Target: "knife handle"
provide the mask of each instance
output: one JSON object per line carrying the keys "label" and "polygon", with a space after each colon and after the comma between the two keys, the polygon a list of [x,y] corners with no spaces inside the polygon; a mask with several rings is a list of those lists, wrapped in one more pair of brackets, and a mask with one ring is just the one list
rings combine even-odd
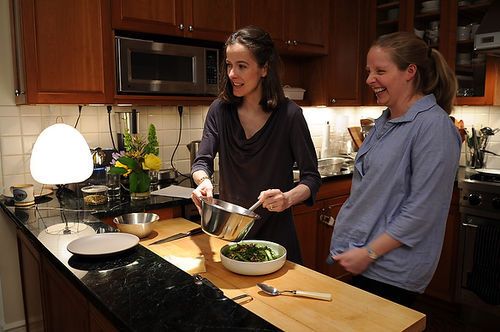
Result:
{"label": "knife handle", "polygon": [[331,301],[332,299],[332,297],[330,293],[313,292],[307,291],[296,290],[294,293],[294,295],[299,296],[313,298],[327,301]]}
{"label": "knife handle", "polygon": [[188,236],[195,235],[203,232],[202,228],[201,227],[197,227],[197,228],[191,230],[187,232]]}

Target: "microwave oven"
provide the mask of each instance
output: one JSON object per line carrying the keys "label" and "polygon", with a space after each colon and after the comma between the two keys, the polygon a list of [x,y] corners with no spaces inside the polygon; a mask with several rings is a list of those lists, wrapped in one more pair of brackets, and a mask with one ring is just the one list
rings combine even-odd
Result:
{"label": "microwave oven", "polygon": [[218,72],[219,60],[219,50],[215,48],[170,43],[116,36],[115,38],[116,56],[117,94],[153,94],[176,95],[199,95],[204,96],[217,95],[219,76]]}

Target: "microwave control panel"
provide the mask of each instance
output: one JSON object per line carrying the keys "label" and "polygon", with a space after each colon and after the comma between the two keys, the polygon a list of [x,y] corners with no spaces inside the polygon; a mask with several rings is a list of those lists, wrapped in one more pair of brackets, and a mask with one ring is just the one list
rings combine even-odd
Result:
{"label": "microwave control panel", "polygon": [[218,74],[217,76],[218,68],[218,51],[216,50],[211,50],[207,49],[205,54],[206,66],[206,83],[208,84],[212,84],[216,85],[218,82]]}

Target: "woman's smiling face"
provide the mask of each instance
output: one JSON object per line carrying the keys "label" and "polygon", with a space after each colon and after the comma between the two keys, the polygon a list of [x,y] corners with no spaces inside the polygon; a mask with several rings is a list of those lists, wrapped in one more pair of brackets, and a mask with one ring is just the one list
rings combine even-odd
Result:
{"label": "woman's smiling face", "polygon": [[261,86],[261,79],[267,75],[267,66],[260,67],[251,51],[245,46],[237,43],[232,45],[227,46],[226,53],[226,66],[227,74],[232,85],[234,96],[243,97],[255,96],[259,101],[262,95]]}
{"label": "woman's smiling face", "polygon": [[408,74],[407,70],[400,70],[392,60],[389,52],[379,47],[375,46],[370,49],[367,56],[367,64],[366,68],[368,75],[366,82],[374,92],[377,98],[377,103],[391,108],[396,105],[400,98],[407,95],[412,88],[411,84],[408,79]]}

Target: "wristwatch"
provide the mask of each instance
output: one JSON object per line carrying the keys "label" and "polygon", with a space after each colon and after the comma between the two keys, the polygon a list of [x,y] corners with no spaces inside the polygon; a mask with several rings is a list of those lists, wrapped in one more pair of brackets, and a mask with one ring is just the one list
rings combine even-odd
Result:
{"label": "wristwatch", "polygon": [[374,260],[376,260],[381,256],[375,252],[372,247],[368,245],[364,247],[367,249],[368,253],[368,257]]}

